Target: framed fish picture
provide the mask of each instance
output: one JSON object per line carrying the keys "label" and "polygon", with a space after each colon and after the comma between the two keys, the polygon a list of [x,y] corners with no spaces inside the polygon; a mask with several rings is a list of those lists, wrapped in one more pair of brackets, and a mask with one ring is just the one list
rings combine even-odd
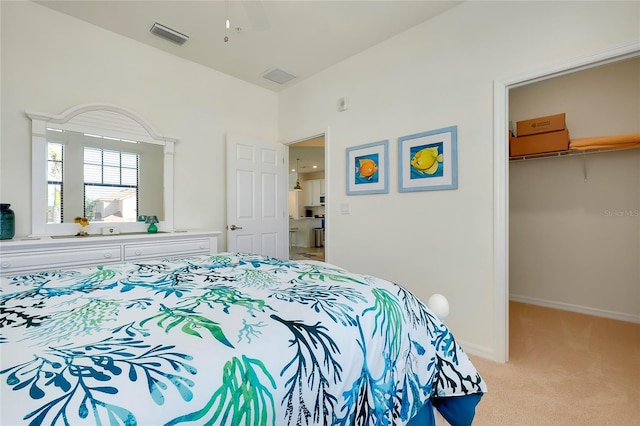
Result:
{"label": "framed fish picture", "polygon": [[388,140],[384,140],[376,142],[347,148],[347,195],[376,194],[389,192],[388,186],[388,150],[389,144]]}
{"label": "framed fish picture", "polygon": [[457,125],[444,128],[401,137],[398,139],[399,153],[399,192],[405,192],[431,190],[457,189]]}

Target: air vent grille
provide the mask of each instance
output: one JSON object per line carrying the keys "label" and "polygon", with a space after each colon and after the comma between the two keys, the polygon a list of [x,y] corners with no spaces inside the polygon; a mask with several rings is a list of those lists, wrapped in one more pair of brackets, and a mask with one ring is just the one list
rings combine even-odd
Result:
{"label": "air vent grille", "polygon": [[155,35],[170,41],[179,45],[183,45],[190,37],[170,28],[156,22],[153,25],[150,30],[151,33]]}
{"label": "air vent grille", "polygon": [[278,68],[276,68],[262,75],[263,79],[264,78],[282,85],[290,81],[296,77]]}

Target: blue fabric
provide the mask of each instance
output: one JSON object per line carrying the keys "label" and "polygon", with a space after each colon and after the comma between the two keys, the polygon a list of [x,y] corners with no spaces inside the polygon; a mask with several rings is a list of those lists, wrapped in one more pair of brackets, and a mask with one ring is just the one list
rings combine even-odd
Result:
{"label": "blue fabric", "polygon": [[449,397],[433,398],[427,401],[419,411],[407,424],[407,426],[436,426],[436,423],[433,409],[434,405],[438,411],[451,426],[470,426],[475,416],[475,407],[479,402],[483,394],[479,393],[469,395]]}
{"label": "blue fabric", "polygon": [[457,396],[440,398],[433,398],[433,404],[442,416],[449,422],[451,426],[468,426],[472,424],[475,414],[475,407],[479,402],[483,394],[480,393],[461,396]]}
{"label": "blue fabric", "polygon": [[407,424],[407,426],[436,426],[434,413],[433,412],[433,406],[430,400],[428,400],[419,411]]}

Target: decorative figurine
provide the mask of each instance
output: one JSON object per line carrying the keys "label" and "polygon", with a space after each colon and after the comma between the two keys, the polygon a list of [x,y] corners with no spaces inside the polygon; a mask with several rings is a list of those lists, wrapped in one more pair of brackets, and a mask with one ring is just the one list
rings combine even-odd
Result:
{"label": "decorative figurine", "polygon": [[83,229],[88,226],[89,226],[89,222],[87,218],[85,217],[79,217],[79,216],[74,218],[74,222],[80,224],[81,228],[81,230],[75,235],[78,236],[89,236],[88,232]]}

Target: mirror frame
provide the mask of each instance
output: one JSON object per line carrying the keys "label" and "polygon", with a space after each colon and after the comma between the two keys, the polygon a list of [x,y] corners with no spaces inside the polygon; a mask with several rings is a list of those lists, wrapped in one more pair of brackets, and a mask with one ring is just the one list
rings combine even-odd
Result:
{"label": "mirror frame", "polygon": [[[26,115],[32,120],[32,225],[30,237],[36,237],[60,235],[74,235],[77,231],[77,223],[65,223],[59,224],[47,223],[47,157],[47,127],[53,127],[65,130],[96,134],[164,146],[164,171],[163,175],[164,197],[164,221],[160,222],[158,228],[163,231],[173,231],[173,167],[174,145],[178,139],[161,135],[145,120],[131,111],[115,105],[92,103],[75,106],[57,115],[26,111]],[[147,224],[139,222],[116,223],[121,233],[132,232],[145,232]],[[86,230],[91,234],[100,234],[102,221],[90,226]]]}

